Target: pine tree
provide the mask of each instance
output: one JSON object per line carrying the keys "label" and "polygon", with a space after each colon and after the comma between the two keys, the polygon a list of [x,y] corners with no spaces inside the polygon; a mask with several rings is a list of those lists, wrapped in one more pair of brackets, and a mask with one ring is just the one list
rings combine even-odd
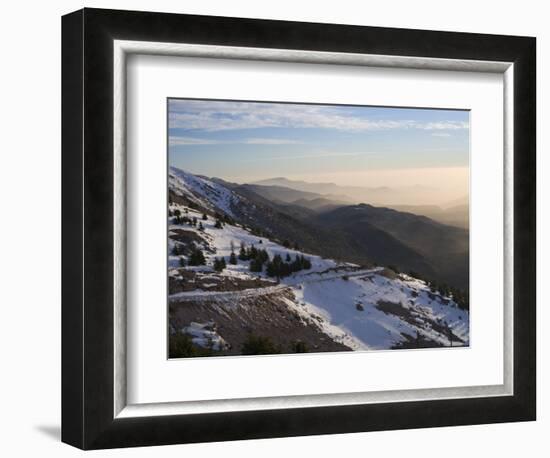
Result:
{"label": "pine tree", "polygon": [[203,253],[200,249],[196,248],[192,253],[189,258],[188,264],[191,266],[205,265],[206,261]]}
{"label": "pine tree", "polygon": [[268,262],[269,260],[269,256],[266,250],[264,249],[258,251],[257,256],[261,261],[263,263]]}
{"label": "pine tree", "polygon": [[276,254],[273,258],[267,265],[266,273],[270,276],[273,276],[278,278],[279,280],[282,276],[283,272],[283,264],[284,264],[280,255]]}
{"label": "pine tree", "polygon": [[229,258],[229,262],[230,264],[235,265],[237,264],[237,258],[234,252],[232,251]]}
{"label": "pine tree", "polygon": [[215,228],[219,229],[223,228],[223,227],[222,223],[220,219],[217,219],[215,224]]}
{"label": "pine tree", "polygon": [[202,223],[203,222],[199,222],[199,224],[198,228],[200,231],[204,231],[204,227]]}
{"label": "pine tree", "polygon": [[251,259],[249,268],[251,272],[261,272],[263,269],[263,265],[261,261],[255,258],[254,258],[252,259]]}
{"label": "pine tree", "polygon": [[286,263],[282,263],[280,269],[280,277],[284,277],[282,278],[289,276],[291,273],[290,264]]}
{"label": "pine tree", "polygon": [[249,260],[246,249],[244,242],[241,242],[240,250],[239,255],[239,259],[242,260]]}
{"label": "pine tree", "polygon": [[184,258],[182,257],[179,258],[179,263],[180,267],[184,267],[186,266],[186,262]]}
{"label": "pine tree", "polygon": [[204,213],[202,217],[202,220],[206,221],[207,219],[208,221],[208,218],[206,214]]}
{"label": "pine tree", "polygon": [[292,272],[296,272],[302,269],[302,265],[300,260],[298,256],[297,255],[294,261],[293,260],[290,266]]}
{"label": "pine tree", "polygon": [[290,263],[291,262],[291,258],[289,253],[287,251],[286,255],[286,259],[285,259],[287,263]]}
{"label": "pine tree", "polygon": [[270,261],[270,262],[267,263],[266,268],[266,274],[271,277],[273,277],[277,275],[276,268],[274,263]]}
{"label": "pine tree", "polygon": [[225,259],[223,257],[220,259],[218,259],[217,256],[214,260],[213,266],[215,271],[219,272],[223,271],[226,267]]}

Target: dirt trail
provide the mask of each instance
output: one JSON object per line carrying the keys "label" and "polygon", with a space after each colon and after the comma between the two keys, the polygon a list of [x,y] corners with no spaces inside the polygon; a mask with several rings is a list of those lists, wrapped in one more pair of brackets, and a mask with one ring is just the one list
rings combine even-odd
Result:
{"label": "dirt trail", "polygon": [[235,291],[188,291],[176,293],[169,296],[169,303],[196,301],[204,301],[233,300],[241,298],[248,298],[278,293],[301,284],[313,283],[332,280],[345,277],[358,277],[371,275],[375,274],[381,270],[380,268],[351,272],[327,273],[328,274],[314,273],[318,275],[316,278],[307,278],[307,275],[286,279],[284,283],[274,286],[247,289]]}

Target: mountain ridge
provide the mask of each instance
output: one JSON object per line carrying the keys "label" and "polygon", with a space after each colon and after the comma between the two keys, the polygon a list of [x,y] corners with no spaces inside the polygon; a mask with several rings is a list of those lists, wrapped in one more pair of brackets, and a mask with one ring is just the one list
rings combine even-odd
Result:
{"label": "mountain ridge", "polygon": [[[169,358],[247,354],[260,354],[440,347],[469,345],[469,313],[466,304],[459,305],[460,298],[449,291],[440,290],[427,282],[385,267],[361,265],[320,255],[267,232],[261,233],[250,223],[274,223],[280,226],[278,231],[300,228],[296,233],[312,231],[310,237],[320,236],[322,242],[330,241],[322,228],[311,226],[279,211],[277,206],[246,188],[239,193],[215,180],[170,168],[169,174],[168,238],[169,316]],[[371,237],[393,237],[373,226],[368,230]]]}

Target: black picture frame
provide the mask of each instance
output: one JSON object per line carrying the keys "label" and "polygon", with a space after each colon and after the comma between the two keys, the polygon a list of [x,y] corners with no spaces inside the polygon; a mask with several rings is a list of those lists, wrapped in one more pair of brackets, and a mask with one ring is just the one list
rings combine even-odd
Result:
{"label": "black picture frame", "polygon": [[[536,152],[536,38],[249,19],[94,9],[83,9],[62,17],[62,441],[83,449],[90,449],[371,431],[536,420]],[[513,152],[514,202],[513,319],[513,396],[503,396],[321,407],[128,418],[115,418],[113,406],[114,381],[113,304],[113,39],[205,44],[388,55],[513,62],[514,130]]]}

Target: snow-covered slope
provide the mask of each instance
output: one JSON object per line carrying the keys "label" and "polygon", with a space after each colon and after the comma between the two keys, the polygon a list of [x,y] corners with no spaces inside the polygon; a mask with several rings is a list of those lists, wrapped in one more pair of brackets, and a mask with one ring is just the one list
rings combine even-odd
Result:
{"label": "snow-covered slope", "polygon": [[236,194],[219,184],[206,178],[191,174],[175,167],[170,167],[169,172],[169,186],[172,191],[178,195],[186,196],[187,198],[203,207],[213,210],[218,210],[230,216],[234,216],[233,214],[232,207],[239,204],[239,198]]}
{"label": "snow-covered slope", "polygon": [[[278,323],[282,312],[289,321],[286,333],[298,341],[302,331],[312,351],[329,351],[339,349],[366,350],[469,345],[469,316],[467,311],[460,309],[451,297],[446,297],[433,290],[423,281],[380,267],[367,269],[350,263],[340,262],[292,249],[272,240],[254,235],[238,224],[220,224],[211,213],[204,218],[203,213],[173,202],[169,205],[170,213],[185,215],[184,223],[173,216],[169,218],[169,260],[171,333],[189,333],[196,345],[205,346],[207,342],[216,349],[236,354],[246,333],[262,331],[270,334],[269,322]],[[231,216],[231,207],[238,204],[238,196],[218,183],[175,169],[170,169],[170,185],[172,190],[196,200],[203,207],[223,211]],[[277,256],[290,261],[302,256],[310,261],[310,267],[280,278],[268,276],[265,264],[260,272],[250,272],[250,260],[237,259],[236,264],[228,262],[232,252],[238,255],[241,247],[265,250],[270,260]],[[189,265],[191,251],[197,248],[201,250],[205,258],[205,265]],[[214,271],[214,261],[223,258],[227,266],[221,271]],[[282,342],[286,335],[275,331],[269,337]],[[259,329],[258,320],[268,323]]]}

